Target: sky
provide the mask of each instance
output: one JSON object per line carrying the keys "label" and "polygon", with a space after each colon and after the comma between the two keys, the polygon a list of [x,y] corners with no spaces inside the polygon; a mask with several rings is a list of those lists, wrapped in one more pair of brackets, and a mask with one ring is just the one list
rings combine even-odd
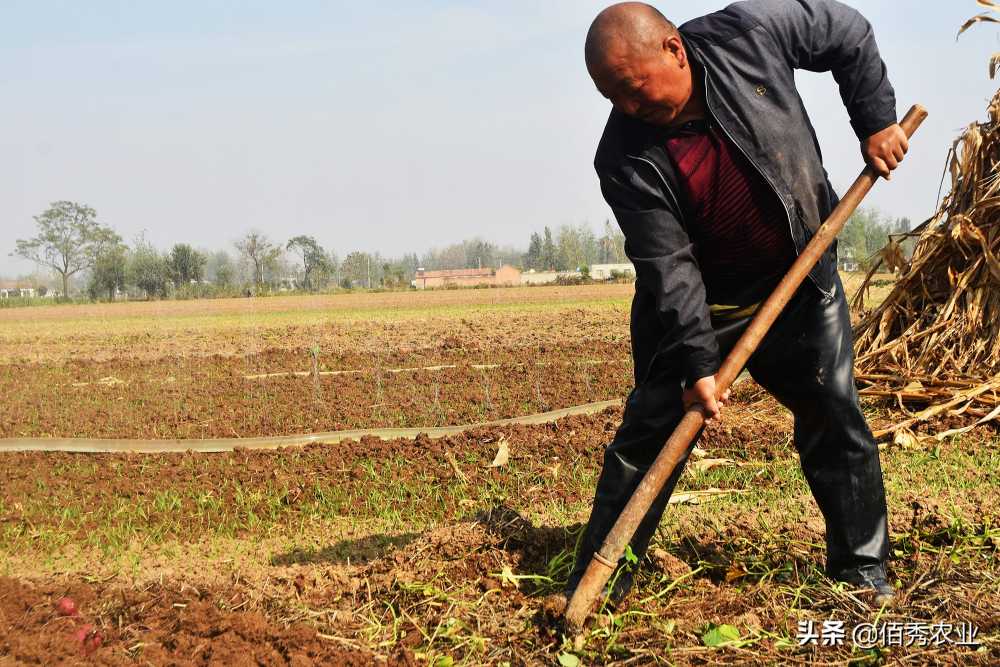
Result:
{"label": "sky", "polygon": [[[66,199],[88,204],[129,242],[141,233],[161,250],[181,241],[203,248],[233,250],[232,242],[253,228],[278,242],[306,233],[341,256],[356,249],[396,256],[474,237],[526,247],[531,232],[564,224],[601,224],[612,215],[600,195],[591,160],[610,108],[588,78],[581,53],[587,26],[606,1],[574,0],[467,2],[375,2],[227,0],[117,1],[0,0],[0,276],[31,272],[33,264],[10,256],[16,239],[35,235],[34,218],[53,201]],[[931,111],[893,181],[878,184],[866,202],[888,216],[922,221],[933,214],[947,151],[964,126],[984,118],[987,102],[999,86],[987,74],[988,55],[1000,49],[1000,30],[988,23],[975,26],[956,41],[958,26],[980,9],[973,0],[908,3],[858,0],[852,3],[871,21],[896,94],[900,118],[914,101]],[[817,132],[833,184],[842,194],[864,166],[832,76],[800,72],[796,80]],[[676,24],[723,7],[722,1],[654,2]]]}

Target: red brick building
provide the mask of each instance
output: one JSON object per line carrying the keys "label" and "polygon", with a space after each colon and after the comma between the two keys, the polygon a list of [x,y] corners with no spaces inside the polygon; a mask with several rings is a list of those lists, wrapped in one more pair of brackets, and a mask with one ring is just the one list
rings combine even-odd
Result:
{"label": "red brick building", "polygon": [[452,269],[428,271],[423,269],[418,269],[413,285],[419,289],[436,288],[452,286],[463,287],[515,285],[521,284],[521,271],[512,266],[504,266],[498,269],[485,268],[479,269]]}

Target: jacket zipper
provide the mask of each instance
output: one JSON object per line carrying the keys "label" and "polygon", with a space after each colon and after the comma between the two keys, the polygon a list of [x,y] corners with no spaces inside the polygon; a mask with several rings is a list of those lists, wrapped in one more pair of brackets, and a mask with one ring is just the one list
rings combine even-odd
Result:
{"label": "jacket zipper", "polygon": [[655,163],[651,160],[644,157],[633,155],[626,155],[630,158],[644,163],[650,166],[659,177],[664,186],[664,189],[669,196],[674,206],[679,215],[681,211],[678,199],[670,187],[664,175]]}
{"label": "jacket zipper", "polygon": [[[791,212],[774,184],[749,154],[735,139],[724,125],[720,122],[713,109],[711,103],[707,68],[703,67],[703,81],[706,109],[710,117],[723,132],[732,144],[736,146],[769,186],[781,204],[786,216],[789,231],[798,256],[800,252],[794,241],[795,235],[792,226]],[[808,275],[810,279],[819,291],[826,296],[831,296],[833,292],[828,292],[821,287],[810,271]]]}

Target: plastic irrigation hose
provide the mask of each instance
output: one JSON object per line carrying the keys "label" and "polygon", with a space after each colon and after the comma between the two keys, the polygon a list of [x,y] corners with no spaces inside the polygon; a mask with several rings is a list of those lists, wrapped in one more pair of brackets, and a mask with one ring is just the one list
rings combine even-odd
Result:
{"label": "plastic irrigation hose", "polygon": [[193,451],[205,453],[233,451],[238,448],[257,450],[270,450],[316,443],[332,444],[359,439],[365,436],[373,436],[385,439],[414,439],[422,433],[433,439],[454,435],[477,428],[550,423],[567,416],[593,414],[611,407],[621,407],[622,399],[606,401],[591,403],[525,416],[473,424],[439,427],[360,429],[298,435],[216,439],[99,439],[77,438],[0,438],[0,453],[7,452],[145,453],[152,454]]}

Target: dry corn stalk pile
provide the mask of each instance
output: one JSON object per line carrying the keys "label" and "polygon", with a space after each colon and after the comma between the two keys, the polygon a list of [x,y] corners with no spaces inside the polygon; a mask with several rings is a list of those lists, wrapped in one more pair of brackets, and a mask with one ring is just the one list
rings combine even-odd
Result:
{"label": "dry corn stalk pile", "polygon": [[[939,439],[1000,419],[1000,212],[1000,90],[989,105],[989,121],[970,125],[948,153],[951,189],[935,216],[922,226],[913,254],[887,300],[866,314],[855,329],[857,378],[864,386],[859,393],[889,398],[903,411],[905,418],[875,434],[877,438],[895,433],[895,440],[904,444],[917,438],[912,430],[918,425],[947,415],[950,428],[932,436]],[[863,297],[874,268],[855,297],[855,306],[863,309]]]}

